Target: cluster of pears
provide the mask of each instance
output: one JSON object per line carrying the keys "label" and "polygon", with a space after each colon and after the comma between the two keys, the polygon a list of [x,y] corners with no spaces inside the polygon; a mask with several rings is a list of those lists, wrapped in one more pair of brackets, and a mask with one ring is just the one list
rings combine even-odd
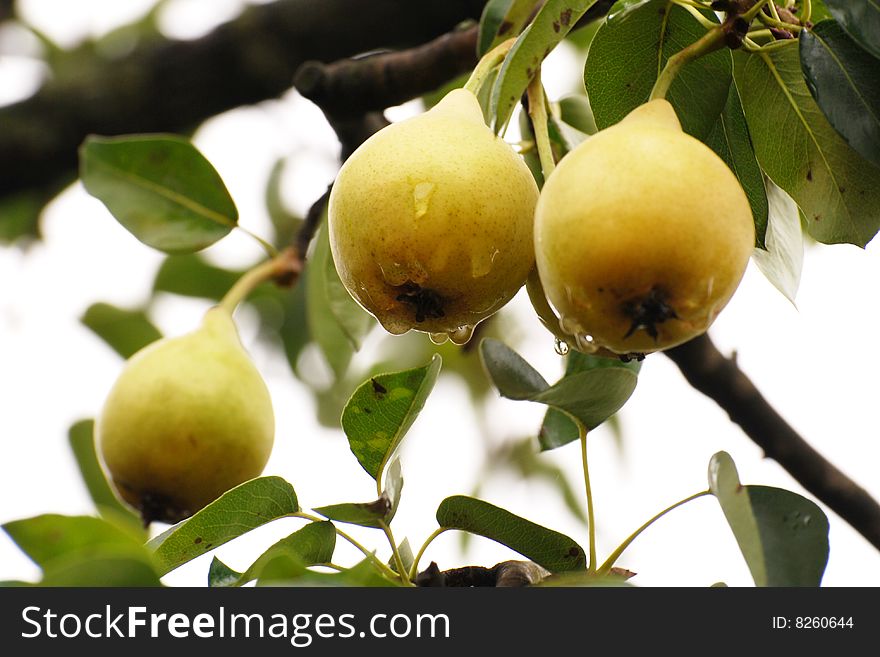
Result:
{"label": "cluster of pears", "polygon": [[274,417],[269,390],[241,344],[230,309],[221,305],[210,309],[197,329],[183,336],[162,339],[144,348],[130,358],[110,392],[96,423],[97,449],[121,498],[139,510],[145,522],[158,521],[172,523],[185,519],[233,487],[259,475],[267,463],[274,441]]}
{"label": "cluster of pears", "polygon": [[521,288],[535,264],[547,297],[558,313],[561,332],[582,351],[625,355],[642,354],[675,346],[703,333],[732,296],[743,275],[756,239],[750,206],[738,180],[722,160],[704,144],[684,132],[670,103],[656,99],[634,110],[619,123],[595,134],[563,158],[540,192],[522,159],[486,126],[479,103],[472,92],[458,88],[421,116],[388,126],[365,142],[343,165],[330,196],[329,226],[332,255],[341,279],[351,295],[392,334],[414,329],[459,342],[468,340],[473,326],[498,310]]}
{"label": "cluster of pears", "polygon": [[[618,124],[597,133],[564,157],[540,191],[523,160],[487,127],[474,93],[458,88],[423,115],[387,127],[365,142],[343,165],[329,199],[330,246],[340,278],[352,296],[392,334],[420,329],[438,340],[468,341],[474,326],[511,300],[536,266],[547,297],[559,314],[560,329],[579,349],[626,355],[655,351],[677,345],[705,331],[738,287],[755,241],[750,205],[737,179],[720,158],[700,142],[684,133],[670,103],[658,99],[639,107]],[[261,473],[273,448],[274,420],[268,388],[241,345],[230,309],[223,304],[208,311],[199,329],[180,337],[160,340],[132,356],[113,387],[96,424],[98,451],[120,495],[150,520],[174,522],[184,519],[234,486]]]}

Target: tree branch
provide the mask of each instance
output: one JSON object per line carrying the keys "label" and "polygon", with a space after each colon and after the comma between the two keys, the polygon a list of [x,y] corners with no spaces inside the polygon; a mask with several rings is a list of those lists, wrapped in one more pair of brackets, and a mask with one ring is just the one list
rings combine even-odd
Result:
{"label": "tree branch", "polygon": [[763,449],[767,457],[774,459],[806,489],[824,503],[866,538],[871,544],[880,549],[880,505],[861,487],[850,479],[809,445],[770,405],[744,373],[738,368],[734,359],[723,357],[706,334],[682,345],[664,352],[675,363],[692,386],[718,403],[755,443]]}
{"label": "tree branch", "polygon": [[273,3],[249,7],[236,19],[221,26],[204,37],[193,41],[149,40],[119,60],[96,57],[86,63],[62,71],[31,98],[0,110],[0,196],[44,186],[66,176],[72,178],[78,146],[89,133],[111,135],[133,132],[188,131],[204,119],[226,110],[277,96],[289,89],[295,72],[306,60],[331,61],[380,48],[413,46],[449,31],[463,20],[478,18],[486,0],[448,0],[431,4],[406,0],[371,0],[368,6],[354,0],[277,0]]}
{"label": "tree branch", "polygon": [[473,68],[477,64],[476,48],[478,28],[474,26],[468,29],[449,32],[424,45],[403,51],[380,54],[358,59],[346,59],[327,65],[317,62],[307,62],[299,70],[294,79],[295,86],[300,93],[320,106],[325,112],[338,118],[359,115],[365,112],[381,110],[402,103],[431,91]]}

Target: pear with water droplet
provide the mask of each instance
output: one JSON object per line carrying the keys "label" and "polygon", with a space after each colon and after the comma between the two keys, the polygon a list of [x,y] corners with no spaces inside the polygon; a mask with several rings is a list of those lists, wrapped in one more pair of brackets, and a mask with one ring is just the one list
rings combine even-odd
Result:
{"label": "pear with water droplet", "polygon": [[486,126],[479,103],[472,92],[457,88],[426,113],[384,128],[355,151],[341,168],[329,199],[329,232],[332,255],[341,279],[351,295],[393,335],[413,329],[437,335],[445,334],[457,342],[466,341],[471,328],[506,304],[524,283],[534,263],[533,220],[538,188],[522,159]]}
{"label": "pear with water droplet", "polygon": [[163,339],[146,347],[130,358],[106,399],[96,424],[97,449],[121,497],[140,511],[146,523],[155,520],[172,523],[190,516],[231,488],[261,474],[273,447],[274,419],[269,390],[242,346],[229,310],[219,305],[209,310],[197,330],[183,336]]}
{"label": "pear with water droplet", "polygon": [[564,157],[544,185],[535,215],[535,244],[537,268],[547,297],[560,315],[560,326],[586,352],[603,348],[619,354],[647,353],[678,345],[706,331],[737,289],[755,244],[755,233],[750,205],[740,183],[721,158],[700,141],[683,132],[673,108],[666,100],[654,100],[632,111],[623,121],[594,135]]}

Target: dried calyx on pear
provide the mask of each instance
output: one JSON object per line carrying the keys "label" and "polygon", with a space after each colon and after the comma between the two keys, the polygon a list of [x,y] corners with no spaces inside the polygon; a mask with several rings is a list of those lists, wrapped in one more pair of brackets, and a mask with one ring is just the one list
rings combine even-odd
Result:
{"label": "dried calyx on pear", "polygon": [[341,168],[329,199],[329,235],[334,262],[346,288],[390,333],[400,334],[412,329],[433,334],[435,340],[449,337],[460,343],[468,340],[474,326],[506,304],[522,286],[534,264],[533,219],[538,189],[523,160],[486,126],[478,100],[470,90],[456,89],[422,115],[386,127],[358,148]]}
{"label": "dried calyx on pear", "polygon": [[603,348],[619,354],[642,354],[676,346],[706,331],[737,289],[756,241],[750,204],[737,178],[720,157],[700,141],[683,132],[672,105],[661,98],[637,108],[617,124],[597,133],[568,154],[546,181],[536,210],[535,243],[537,268],[547,297],[560,315],[560,328],[585,352]]}

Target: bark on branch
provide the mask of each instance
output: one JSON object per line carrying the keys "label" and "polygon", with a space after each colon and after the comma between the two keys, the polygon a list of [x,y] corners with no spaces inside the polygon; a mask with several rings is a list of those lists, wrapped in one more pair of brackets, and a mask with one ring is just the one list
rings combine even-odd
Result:
{"label": "bark on branch", "polygon": [[720,353],[706,334],[664,353],[675,363],[692,386],[718,403],[755,443],[762,448],[767,456],[775,460],[807,490],[824,503],[866,538],[871,544],[880,549],[880,505],[861,487],[849,478],[809,445],[772,407],[738,366],[733,358],[727,358]]}

